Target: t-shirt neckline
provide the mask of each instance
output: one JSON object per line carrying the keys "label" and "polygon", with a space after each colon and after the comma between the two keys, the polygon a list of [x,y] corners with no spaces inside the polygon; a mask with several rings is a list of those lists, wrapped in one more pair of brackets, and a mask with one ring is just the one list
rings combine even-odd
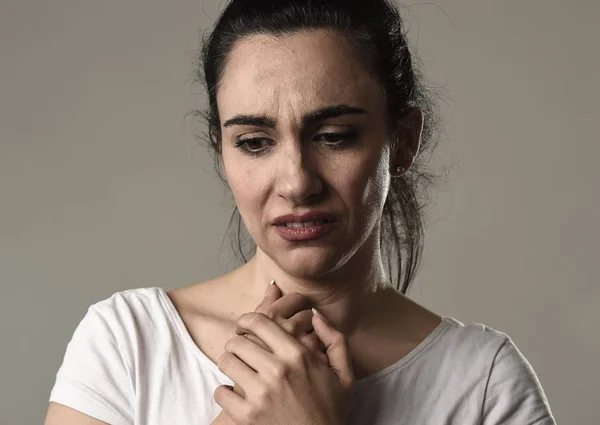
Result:
{"label": "t-shirt neckline", "polygon": [[186,326],[181,316],[177,310],[173,302],[163,288],[158,287],[156,289],[159,295],[163,305],[172,323],[177,330],[183,342],[193,353],[199,361],[207,366],[216,374],[224,378],[231,383],[231,380],[219,369],[217,364],[210,359],[198,346],[193,339]]}
{"label": "t-shirt neckline", "polygon": [[448,327],[452,325],[454,318],[443,316],[440,322],[433,331],[428,334],[420,343],[407,354],[395,362],[388,366],[370,375],[355,381],[356,388],[360,388],[379,380],[401,369],[426,351],[444,332]]}
{"label": "t-shirt neckline", "polygon": [[[392,364],[368,376],[355,381],[355,387],[359,388],[382,378],[402,368],[426,350],[452,323],[453,319],[450,317],[444,316],[436,328],[422,341],[412,350],[406,355]],[[181,316],[169,296],[163,288],[158,287],[156,288],[165,309],[183,341],[199,360],[208,366],[216,373],[231,382],[231,380],[219,370],[218,365],[211,360],[198,346],[193,340]]]}

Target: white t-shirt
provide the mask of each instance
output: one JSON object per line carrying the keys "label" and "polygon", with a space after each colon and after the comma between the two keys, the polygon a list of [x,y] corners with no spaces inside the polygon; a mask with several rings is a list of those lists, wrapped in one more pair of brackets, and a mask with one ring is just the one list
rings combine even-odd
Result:
{"label": "white t-shirt", "polygon": [[[143,288],[121,292],[91,306],[73,334],[50,396],[50,401],[65,405],[112,425],[209,425],[222,409],[213,399],[214,390],[220,385],[233,383],[194,343],[167,294],[161,288]],[[493,425],[550,425],[555,423],[546,398],[533,369],[507,335],[478,323],[467,325],[446,316],[441,324],[407,356],[379,372],[357,381],[351,404],[350,424],[389,425]]]}

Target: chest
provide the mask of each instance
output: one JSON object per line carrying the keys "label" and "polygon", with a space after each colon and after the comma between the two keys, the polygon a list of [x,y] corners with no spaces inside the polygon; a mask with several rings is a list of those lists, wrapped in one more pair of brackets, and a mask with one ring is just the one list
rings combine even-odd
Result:
{"label": "chest", "polygon": [[[367,337],[349,338],[349,347],[356,379],[367,377],[388,367],[404,357],[418,345],[418,341],[408,341],[388,336],[379,338]],[[181,317],[191,338],[198,349],[216,365],[225,351],[224,348],[227,342],[236,335],[235,330],[237,324],[233,321],[224,320],[211,315],[188,315],[182,314]]]}
{"label": "chest", "polygon": [[[371,424],[375,425],[410,424],[474,425],[478,422],[482,392],[473,382],[464,382],[464,374],[445,373],[444,370],[422,364],[415,364],[408,368],[402,368],[372,381],[358,389],[351,402],[348,425]],[[143,363],[138,363],[134,424],[154,425],[183,424],[210,425],[221,409],[213,398],[214,390],[220,385],[232,383],[205,360],[200,358],[187,346],[174,340],[170,350],[155,351]]]}
{"label": "chest", "polygon": [[217,364],[221,355],[225,352],[224,348],[227,342],[232,338],[236,336],[235,330],[236,324],[231,321],[227,321],[208,316],[196,316],[189,317],[182,317],[191,338],[199,350],[214,363]]}

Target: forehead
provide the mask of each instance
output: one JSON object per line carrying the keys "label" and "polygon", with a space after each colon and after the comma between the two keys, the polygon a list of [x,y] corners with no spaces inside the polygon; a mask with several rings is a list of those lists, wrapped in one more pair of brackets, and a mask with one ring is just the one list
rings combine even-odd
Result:
{"label": "forehead", "polygon": [[339,34],[323,31],[300,32],[290,36],[280,37],[265,35],[258,35],[246,38],[239,42],[231,52],[218,91],[218,101],[221,117],[226,118],[222,113],[240,113],[261,111],[275,113],[296,109],[298,113],[305,110],[337,104],[351,104],[370,109],[378,106],[376,102],[381,102],[380,86],[370,75],[363,64],[350,49],[346,41]]}

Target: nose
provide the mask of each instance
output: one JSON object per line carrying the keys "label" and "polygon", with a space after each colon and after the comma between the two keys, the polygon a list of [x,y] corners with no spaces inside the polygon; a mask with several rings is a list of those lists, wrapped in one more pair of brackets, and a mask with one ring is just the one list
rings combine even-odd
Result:
{"label": "nose", "polygon": [[294,144],[280,153],[281,155],[275,180],[275,186],[277,194],[291,203],[295,205],[303,205],[314,201],[323,192],[323,182],[319,172],[317,160],[311,151],[300,144]]}

